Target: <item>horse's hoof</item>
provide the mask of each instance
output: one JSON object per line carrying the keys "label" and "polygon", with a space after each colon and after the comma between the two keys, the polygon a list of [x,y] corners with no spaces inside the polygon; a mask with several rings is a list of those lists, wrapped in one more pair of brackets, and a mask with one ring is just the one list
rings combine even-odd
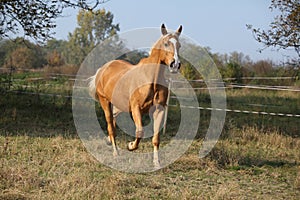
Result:
{"label": "horse's hoof", "polygon": [[127,147],[129,151],[132,151],[137,149],[138,147],[139,146],[135,146],[134,143],[135,142],[129,142]]}
{"label": "horse's hoof", "polygon": [[111,146],[112,144],[109,137],[110,136],[104,138],[104,139],[107,145]]}
{"label": "horse's hoof", "polygon": [[157,170],[161,169],[162,168],[159,161],[155,161],[153,163],[154,165],[154,169]]}
{"label": "horse's hoof", "polygon": [[118,157],[119,155],[118,151],[114,151],[113,153],[113,157]]}

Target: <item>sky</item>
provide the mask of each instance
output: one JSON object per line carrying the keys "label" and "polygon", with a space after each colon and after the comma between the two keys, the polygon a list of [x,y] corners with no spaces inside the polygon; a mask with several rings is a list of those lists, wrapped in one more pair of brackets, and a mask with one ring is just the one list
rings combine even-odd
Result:
{"label": "sky", "polygon": [[[267,29],[277,13],[275,11],[271,12],[269,8],[271,0],[190,0],[153,0],[149,1],[141,0],[111,0],[103,4],[100,7],[112,12],[114,16],[114,23],[120,24],[120,32],[123,32],[138,28],[149,27],[159,27],[163,22],[169,28],[175,30],[181,25],[183,25],[183,32],[186,36],[190,37],[203,47],[210,47],[212,52],[222,54],[237,51],[249,56],[253,61],[270,59],[277,63],[284,61],[286,55],[294,55],[292,51],[278,51],[273,48],[265,49],[261,54],[259,50],[264,47],[254,39],[251,31],[247,29],[246,24],[251,24],[253,27]],[[67,39],[68,33],[73,31],[77,25],[76,18],[78,10],[68,9],[63,14],[64,16],[57,19],[57,27],[55,30],[57,39]]]}

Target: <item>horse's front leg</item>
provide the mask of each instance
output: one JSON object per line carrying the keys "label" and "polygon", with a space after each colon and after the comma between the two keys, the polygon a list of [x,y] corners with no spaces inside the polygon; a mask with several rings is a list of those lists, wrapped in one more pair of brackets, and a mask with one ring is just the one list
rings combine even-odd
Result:
{"label": "horse's front leg", "polygon": [[142,118],[141,111],[139,107],[140,106],[134,106],[132,110],[132,115],[136,128],[136,139],[128,144],[128,150],[132,151],[137,149],[140,141],[141,139],[144,135],[142,123]]}
{"label": "horse's front leg", "polygon": [[155,109],[153,113],[153,122],[154,128],[153,126],[154,134],[152,140],[153,145],[154,149],[153,160],[154,168],[156,169],[160,169],[161,167],[159,159],[159,154],[158,149],[159,151],[160,137],[159,133],[161,126],[161,124],[163,120],[165,110],[163,106],[159,104],[157,104],[156,106],[155,104]]}

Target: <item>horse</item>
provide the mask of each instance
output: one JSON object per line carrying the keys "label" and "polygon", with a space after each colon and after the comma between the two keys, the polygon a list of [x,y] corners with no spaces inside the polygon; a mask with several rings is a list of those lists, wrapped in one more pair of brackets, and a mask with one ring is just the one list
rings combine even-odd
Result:
{"label": "horse", "polygon": [[161,36],[154,44],[150,51],[149,56],[140,60],[138,64],[134,65],[124,60],[113,60],[105,64],[97,70],[94,76],[90,76],[88,86],[90,95],[94,100],[99,102],[104,112],[107,124],[108,140],[113,148],[113,156],[119,155],[116,143],[116,117],[119,112],[127,112],[131,113],[136,129],[134,141],[129,142],[127,148],[131,151],[136,150],[144,134],[142,120],[142,115],[151,113],[153,120],[153,135],[152,139],[153,149],[153,163],[155,168],[160,169],[159,153],[158,155],[160,140],[159,133],[161,124],[163,120],[168,93],[168,89],[166,86],[164,73],[166,66],[171,73],[178,73],[181,65],[179,58],[179,50],[180,46],[179,37],[182,31],[182,25],[173,33],[169,33],[163,23],[161,26]]}

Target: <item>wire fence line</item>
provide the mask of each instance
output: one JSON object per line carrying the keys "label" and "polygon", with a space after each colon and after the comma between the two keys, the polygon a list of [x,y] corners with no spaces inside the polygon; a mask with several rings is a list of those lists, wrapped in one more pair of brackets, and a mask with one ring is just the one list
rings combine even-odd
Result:
{"label": "wire fence line", "polygon": [[[204,107],[198,106],[200,107],[196,107],[184,105],[179,105],[180,108],[198,109],[201,110],[218,111],[232,112],[237,113],[251,114],[264,115],[278,116],[285,117],[295,117],[300,118],[300,114],[295,114],[277,113],[272,112],[256,111],[243,110],[233,109],[222,109],[218,108]],[[168,106],[173,107],[178,107],[178,105],[169,104]]]}
{"label": "wire fence line", "polygon": [[230,88],[245,88],[252,89],[269,90],[283,91],[300,92],[300,88],[298,89],[293,89],[293,87],[277,86],[263,86],[247,85],[230,84],[226,85]]}
{"label": "wire fence line", "polygon": [[[88,76],[78,75],[74,74],[58,73],[50,72],[46,72],[39,69],[30,69],[6,68],[2,68],[4,67],[0,68],[0,72],[5,72],[9,74],[12,76],[14,71],[15,72],[19,71],[22,72],[40,72],[45,74],[44,76],[38,77],[34,77],[28,78],[28,81],[32,81],[47,80],[51,79],[55,80],[60,78],[58,77],[62,77],[69,80],[70,81],[74,81],[80,79],[85,80],[90,77]],[[261,76],[259,77],[248,77],[232,78],[212,79],[208,80],[200,79],[192,80],[188,80],[188,82],[193,83],[209,83],[211,82],[216,83],[225,84],[229,87],[261,87],[259,88],[254,88],[257,89],[264,89],[264,86],[259,86],[245,85],[227,82],[229,81],[244,80],[299,80],[298,76],[291,77],[293,76],[285,77],[265,77]],[[172,83],[179,83],[184,81],[178,80],[172,80]],[[288,86],[273,86],[274,88],[286,87]],[[300,89],[296,89],[295,91],[300,91]],[[200,89],[206,89],[205,87],[203,88],[197,88]],[[14,79],[12,80],[16,81],[19,79]]]}
{"label": "wire fence line", "polygon": [[[212,82],[215,84],[224,84],[228,86],[223,88],[242,87],[254,87],[254,89],[267,88],[274,88],[274,89],[278,88],[279,90],[283,88],[284,89],[292,89],[296,87],[292,86],[277,86],[257,85],[249,85],[233,83],[223,82],[226,81],[230,80],[234,80],[236,79],[227,78],[221,80],[225,80],[224,81],[216,80],[217,79],[205,80],[201,79],[195,80],[188,80],[188,82],[193,83],[207,83]],[[51,73],[46,78],[45,76],[39,77],[29,77],[24,79],[18,78],[12,78],[12,80],[16,82],[19,81],[23,81],[25,80],[30,82],[31,81],[55,80],[60,78],[58,77],[63,77],[63,79],[70,81],[76,81],[74,80],[81,81],[86,81],[90,77],[86,76],[79,76],[67,74],[63,74]],[[251,79],[255,80],[255,78],[259,78],[259,80],[277,80],[275,79],[281,80],[288,79],[292,79],[295,77],[243,77],[247,79]],[[172,84],[175,83],[186,83],[186,81],[176,80],[172,80]],[[201,88],[192,88],[195,89],[210,89],[207,87],[203,87]],[[300,91],[300,87],[299,89],[295,89],[295,91]],[[180,89],[189,89],[187,88],[177,88]],[[73,78],[68,78],[71,77]]]}
{"label": "wire fence line", "polygon": [[[242,80],[298,80],[299,78],[295,76],[296,77],[240,77],[239,79]],[[207,82],[214,81],[214,82],[222,80],[223,81],[233,81],[238,80],[238,78],[224,78],[220,79],[214,79],[206,80],[202,79],[188,80],[190,82],[204,82],[202,83]],[[173,80],[173,82],[183,82],[180,80]]]}
{"label": "wire fence line", "polygon": [[[85,76],[81,75],[73,74],[49,72],[45,72],[44,70],[38,69],[32,69],[20,68],[22,69],[16,68],[8,68],[0,67],[0,73],[7,72],[5,73],[14,72],[39,72],[44,73],[47,75],[53,76],[57,76],[74,77],[72,78],[79,77],[87,78],[90,76]],[[249,77],[229,78],[222,78],[222,81],[234,81],[239,79],[240,80],[299,80],[299,77],[297,76],[283,76],[279,77],[257,76],[251,76]],[[215,79],[207,80],[201,79],[197,79],[195,80],[187,80],[190,82],[206,82],[219,80],[221,79]],[[173,80],[173,82],[180,82],[180,80]]]}
{"label": "wire fence line", "polygon": [[[177,88],[175,89],[184,90],[205,90],[224,89],[244,88],[253,89],[266,90],[283,91],[300,92],[300,87],[299,89],[292,86],[277,86],[257,85],[250,85],[231,83],[227,83],[223,82],[224,86],[208,87],[199,87],[187,88],[183,87]],[[48,80],[50,79],[54,80],[58,79],[57,77],[53,77],[47,78],[35,77],[37,78],[30,78],[26,80],[29,81],[37,81]],[[73,83],[76,79],[78,82],[78,79],[74,78],[69,78],[68,81],[72,81]],[[14,79],[13,81],[19,82],[17,81],[22,81],[22,79]],[[47,86],[46,85],[48,86],[52,84],[50,83],[48,83],[43,85]],[[86,81],[86,79],[82,79],[79,81]],[[28,85],[18,85],[21,86],[27,86],[28,88]],[[222,84],[222,82],[219,83]]]}
{"label": "wire fence line", "polygon": [[[226,89],[243,88],[263,90],[283,91],[300,92],[300,88],[296,88],[292,86],[277,86],[255,85],[249,85],[224,82],[237,80],[234,78],[225,78],[221,80],[205,80],[201,79],[195,80],[188,80],[188,82],[193,83],[206,83],[211,81],[217,85],[222,85],[224,86],[208,87],[193,87],[192,90],[203,90]],[[300,114],[282,113],[269,112],[259,111],[245,110],[231,109],[222,109],[206,107],[193,107],[186,105],[180,105],[181,108],[185,108],[205,110],[212,110],[239,113],[249,114],[268,115],[274,116],[295,117],[299,118]],[[37,91],[25,91],[29,88],[34,88],[34,86],[25,85],[19,84],[17,90],[12,90],[10,86],[8,90],[4,92],[11,93],[29,95],[47,96],[50,97],[72,98],[71,91],[67,94],[48,93]],[[46,78],[45,76],[39,77],[32,77],[25,80],[29,81],[36,82],[46,80],[55,80],[61,77],[67,81],[74,82],[75,80],[84,82],[87,81],[88,76],[78,76],[70,74],[54,73],[48,73]],[[241,77],[241,79],[246,80],[298,80],[298,77]],[[169,83],[169,90],[171,90],[172,85],[178,83],[185,82],[178,80],[171,80],[171,83]],[[12,79],[9,84],[13,85],[13,82],[21,82],[25,79]],[[170,96],[169,99],[180,98],[184,98],[188,99],[188,97],[182,97]],[[183,90],[187,90],[192,88],[176,87],[176,89]],[[168,99],[168,106],[173,107],[179,105],[170,105]],[[37,70],[27,69],[31,72],[36,72]],[[48,85],[46,86],[51,86],[52,83],[44,83]],[[92,99],[87,97],[82,97],[82,99]],[[80,89],[85,89],[88,87],[83,87]],[[9,70],[9,67],[4,69]],[[0,70],[4,70],[2,67]]]}
{"label": "wire fence line", "polygon": [[[244,110],[234,109],[222,109],[218,108],[204,107],[200,106],[196,107],[185,105],[179,105],[169,104],[170,103],[166,104],[171,107],[176,107],[192,109],[206,110],[213,111],[221,111],[239,113],[249,114],[266,115],[274,116],[289,117],[293,117],[300,118],[300,114],[282,113],[269,112],[261,111]],[[30,95],[34,95],[52,97],[58,97],[71,99],[72,98],[80,99],[85,100],[93,100],[93,98],[87,97],[76,97],[69,95],[58,94],[52,93],[43,93],[19,91],[7,91],[10,93],[21,94]],[[181,97],[170,96],[170,98],[177,99],[179,98],[189,100],[189,98]],[[262,105],[260,106],[264,106],[266,105]]]}
{"label": "wire fence line", "polygon": [[[189,83],[201,83],[205,84],[208,83],[212,83],[215,85],[221,85],[223,86],[218,86],[210,87],[212,86],[205,87],[207,86],[201,87],[194,87],[191,89],[196,90],[201,90],[220,89],[224,89],[243,88],[254,89],[267,90],[288,91],[296,92],[300,92],[300,87],[291,86],[271,85],[273,86],[267,85],[251,85],[227,82],[225,81],[236,80],[236,78],[225,78],[221,80],[217,79],[205,80],[201,79],[195,80],[188,80]],[[243,77],[240,79],[255,80],[296,80],[299,78],[295,77]],[[176,80],[172,80],[172,84],[175,83],[184,83],[187,81]],[[176,87],[176,89],[187,90],[192,88],[179,87]]]}
{"label": "wire fence line", "polygon": [[[293,86],[279,86],[257,85],[250,85],[226,82],[223,82],[226,81],[231,80],[235,80],[235,78],[224,78],[223,81],[214,79],[208,80],[199,79],[197,80],[188,80],[188,82],[193,83],[207,83],[212,82],[215,84],[223,85],[225,86],[205,87],[194,87],[191,89],[195,90],[200,90],[221,89],[244,88],[254,89],[271,90],[300,92],[300,88],[297,88]],[[42,76],[44,77],[31,77],[24,79],[16,78],[12,78],[10,81],[18,82],[23,81],[33,82],[37,81],[50,80],[56,80],[60,78],[58,77],[62,77],[66,80],[71,82],[78,81],[87,81],[88,77],[89,76],[79,76],[68,74],[49,73],[48,77]],[[292,79],[296,80],[298,78],[294,77],[242,77],[242,79],[246,79],[251,80],[249,79],[258,80],[277,80]],[[174,80],[173,79],[171,84],[178,83],[186,83],[186,81]],[[186,90],[191,88],[180,87],[175,89],[179,89]],[[51,85],[51,83],[47,83],[47,85]],[[2,81],[3,84],[6,81]]]}
{"label": "wire fence line", "polygon": [[293,87],[281,86],[274,86],[256,85],[252,85],[234,84],[223,84],[226,86],[220,87],[202,87],[184,88],[185,87],[180,88],[176,88],[176,89],[183,90],[192,90],[190,89],[197,90],[205,90],[222,89],[226,89],[243,88],[253,89],[266,90],[285,91],[298,92],[300,92],[300,88],[298,89]]}
{"label": "wire fence line", "polygon": [[[300,88],[298,89],[297,87],[289,86],[277,86],[257,85],[250,85],[231,83],[223,83],[224,85],[225,86],[206,87],[199,87],[187,88],[183,87],[177,88],[175,89],[184,90],[204,90],[223,89],[243,88],[253,89],[266,90],[284,91],[299,92],[300,92]],[[30,78],[26,81],[32,82],[36,81],[49,80],[49,78]],[[82,79],[80,80],[75,78],[73,79],[69,79],[67,80],[73,82],[76,80],[82,81],[86,81],[86,79]],[[22,79],[14,79],[15,82],[22,81]],[[58,79],[55,77],[50,77],[50,79],[54,80]],[[51,83],[47,83],[43,85],[51,85]]]}

